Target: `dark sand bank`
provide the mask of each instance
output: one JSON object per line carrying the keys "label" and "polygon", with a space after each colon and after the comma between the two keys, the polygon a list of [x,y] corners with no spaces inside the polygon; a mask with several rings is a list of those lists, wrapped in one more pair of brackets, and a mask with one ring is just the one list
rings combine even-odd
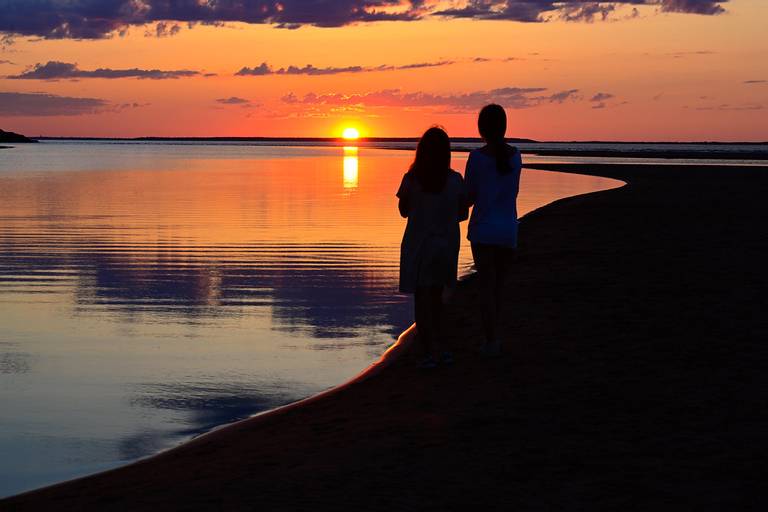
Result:
{"label": "dark sand bank", "polygon": [[768,151],[762,150],[732,152],[734,151],[700,150],[696,151],[675,149],[660,150],[656,148],[650,148],[646,150],[609,150],[603,149],[599,150],[571,149],[522,149],[520,153],[541,156],[584,157],[641,158],[668,159],[672,160],[679,159],[733,160],[749,160],[768,161]]}
{"label": "dark sand bank", "polygon": [[562,200],[528,215],[521,226],[521,248],[513,265],[504,313],[508,342],[503,358],[488,361],[474,354],[480,331],[474,282],[465,283],[447,315],[446,336],[456,344],[457,364],[426,373],[415,370],[415,354],[407,354],[373,378],[281,412],[235,424],[153,458],[121,469],[0,501],[1,510],[408,510],[742,510],[760,507],[753,494],[762,488],[767,457],[768,317],[766,313],[768,234],[768,168],[550,165],[549,169],[618,178],[630,183],[622,188]]}

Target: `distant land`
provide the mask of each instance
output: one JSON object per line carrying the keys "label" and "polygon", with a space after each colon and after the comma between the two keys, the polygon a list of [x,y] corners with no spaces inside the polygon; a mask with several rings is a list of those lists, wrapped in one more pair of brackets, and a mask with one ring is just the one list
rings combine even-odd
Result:
{"label": "distant land", "polygon": [[[689,159],[732,160],[768,160],[768,142],[642,142],[620,141],[540,141],[523,138],[509,138],[508,142],[519,147],[523,154],[558,157],[593,157]],[[42,137],[38,140],[98,141],[120,143],[192,143],[203,144],[210,143],[253,144],[281,146],[343,146],[354,145],[385,149],[413,150],[419,137],[370,137],[353,140],[346,140],[342,138],[320,137],[158,137],[149,136],[134,138],[70,137]],[[475,137],[453,137],[453,151],[462,152],[470,151],[482,143],[482,139]]]}
{"label": "distant land", "polygon": [[[39,140],[65,140],[88,141],[117,141],[200,142],[323,142],[330,143],[335,142],[348,144],[353,142],[339,137],[275,137],[253,136],[218,136],[198,137],[186,136],[164,137],[155,136],[129,137],[80,137],[42,136],[35,137]],[[545,141],[525,138],[507,138],[508,142],[514,144],[593,144],[630,145],[715,145],[732,146],[736,145],[755,146],[768,145],[768,141],[753,141],[731,142],[709,141],[637,141],[583,140]],[[418,142],[419,137],[361,137],[354,142]],[[451,141],[455,143],[481,143],[482,139],[478,137],[451,137]]]}
{"label": "distant land", "polygon": [[35,143],[39,141],[32,139],[20,134],[12,132],[7,132],[1,129],[0,130],[0,142],[11,143]]}

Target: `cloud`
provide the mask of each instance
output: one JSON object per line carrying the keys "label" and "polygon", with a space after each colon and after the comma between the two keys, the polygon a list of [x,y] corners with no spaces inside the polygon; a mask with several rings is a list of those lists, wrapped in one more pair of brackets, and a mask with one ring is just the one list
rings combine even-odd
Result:
{"label": "cloud", "polygon": [[592,102],[602,102],[606,100],[614,98],[614,94],[599,92],[590,98],[591,103]]}
{"label": "cloud", "polygon": [[145,32],[145,36],[149,37],[153,36],[159,38],[167,37],[171,37],[177,35],[181,30],[181,26],[176,23],[169,23],[162,21],[156,24],[154,32],[149,31]]}
{"label": "cloud", "polygon": [[603,109],[607,107],[606,101],[614,98],[616,96],[610,93],[598,92],[592,96],[588,101],[595,104],[590,108],[595,109]]}
{"label": "cloud", "polygon": [[768,80],[747,80],[742,83],[746,84],[763,84],[768,83]]}
{"label": "cloud", "polygon": [[15,65],[15,63],[9,60],[0,60],[0,65]]}
{"label": "cloud", "polygon": [[278,75],[308,75],[312,76],[325,75],[333,75],[345,73],[354,73],[373,72],[415,69],[446,66],[454,64],[454,61],[446,60],[441,61],[415,63],[403,65],[396,65],[362,66],[358,65],[339,67],[316,67],[312,64],[308,64],[302,67],[292,65],[275,69],[266,62],[262,62],[259,66],[253,67],[244,67],[234,74],[237,76],[255,76]]}
{"label": "cloud", "polygon": [[[582,21],[591,22],[598,18],[604,20],[619,6],[640,5],[659,7],[661,12],[671,12],[710,15],[722,14],[726,10],[720,5],[730,0],[621,0],[609,1],[575,0],[470,0],[457,7],[437,11],[432,14],[446,17],[494,20],[506,20],[522,22],[543,22],[559,19],[566,21]],[[636,17],[638,12],[634,12],[632,17]]]}
{"label": "cloud", "polygon": [[728,0],[721,0],[717,1],[711,0],[660,0],[662,12],[677,12],[698,14],[705,15],[716,15],[725,12],[725,9],[719,4],[728,2]]}
{"label": "cloud", "polygon": [[202,75],[199,71],[187,70],[172,70],[168,71],[155,69],[148,70],[135,68],[129,69],[121,69],[99,68],[95,70],[82,70],[78,68],[77,64],[54,61],[50,61],[44,64],[39,63],[30,69],[18,75],[9,76],[5,78],[20,80],[49,80],[94,78],[109,79],[132,78],[157,80],[168,79],[175,79]]}
{"label": "cloud", "polygon": [[40,93],[30,93],[0,92],[0,115],[11,116],[74,116],[97,113],[110,105],[107,101],[95,98],[71,97]]}
{"label": "cloud", "polygon": [[575,99],[579,91],[578,89],[569,89],[571,90],[562,91],[543,98],[551,103],[562,103],[570,99]]}
{"label": "cloud", "polygon": [[241,105],[250,104],[249,100],[233,96],[233,97],[217,99],[216,102],[221,104],[230,105]]}
{"label": "cloud", "polygon": [[[423,0],[262,0],[218,0],[214,1],[180,0],[80,0],[76,1],[48,0],[3,0],[2,5],[3,14],[0,18],[0,32],[55,38],[95,39],[107,37],[128,27],[156,22],[176,22],[214,24],[229,22],[242,22],[254,24],[271,24],[285,28],[294,28],[304,25],[335,27],[361,22],[416,19],[421,16]],[[177,31],[172,24],[161,30],[161,36],[167,31]]]}
{"label": "cloud", "polygon": [[721,104],[719,105],[711,106],[707,106],[697,107],[696,110],[703,111],[710,111],[714,110],[719,111],[750,111],[763,110],[764,106],[760,104],[747,104],[739,105]]}
{"label": "cloud", "polygon": [[510,109],[524,109],[548,103],[562,103],[566,101],[578,99],[578,89],[573,89],[547,94],[547,89],[542,87],[505,87],[486,91],[478,91],[461,94],[441,95],[422,92],[404,92],[398,89],[392,89],[356,94],[343,94],[335,93],[323,94],[309,93],[302,97],[290,93],[282,98],[283,102],[294,105],[337,107],[442,107],[455,112],[474,111],[489,103],[498,103]]}
{"label": "cloud", "polygon": [[338,27],[356,23],[384,21],[411,21],[434,16],[444,17],[539,22],[561,19],[569,21],[592,21],[605,18],[619,6],[656,6],[660,11],[712,15],[724,12],[722,5],[730,0],[508,0],[210,0],[1,0],[0,33],[49,38],[95,39],[109,37],[115,33],[124,34],[128,27],[157,23],[153,34],[161,37],[177,33],[181,29],[177,23],[219,25],[229,22],[242,22],[252,24],[269,24],[281,28],[294,29],[307,25],[322,27]]}
{"label": "cloud", "polygon": [[708,50],[701,50],[697,51],[684,51],[672,52],[661,54],[666,57],[671,57],[676,59],[689,57],[694,56],[706,56],[715,55],[716,52]]}

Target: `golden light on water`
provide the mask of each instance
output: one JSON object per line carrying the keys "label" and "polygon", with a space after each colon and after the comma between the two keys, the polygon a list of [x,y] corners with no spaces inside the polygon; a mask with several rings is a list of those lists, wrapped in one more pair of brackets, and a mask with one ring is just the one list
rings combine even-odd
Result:
{"label": "golden light on water", "polygon": [[345,189],[352,189],[357,188],[359,180],[359,170],[358,147],[344,147],[343,166],[343,185]]}
{"label": "golden light on water", "polygon": [[344,129],[342,133],[342,137],[347,140],[354,140],[359,139],[360,135],[360,133],[358,129],[353,127],[348,127]]}

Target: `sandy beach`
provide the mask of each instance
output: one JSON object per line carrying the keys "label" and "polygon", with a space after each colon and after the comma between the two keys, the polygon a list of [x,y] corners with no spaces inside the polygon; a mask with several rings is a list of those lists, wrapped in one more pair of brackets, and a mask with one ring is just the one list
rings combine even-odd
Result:
{"label": "sandy beach", "polygon": [[505,353],[492,361],[479,356],[480,328],[474,281],[463,282],[451,305],[444,331],[456,349],[456,364],[427,372],[418,370],[416,353],[408,352],[370,378],[306,402],[226,427],[162,454],[122,468],[0,501],[0,510],[498,510],[741,510],[756,507],[767,453],[764,389],[768,389],[768,323],[763,296],[768,289],[768,274],[765,269],[768,168],[561,164],[530,167],[615,178],[628,183],[622,188],[560,200],[525,217],[504,306]]}

